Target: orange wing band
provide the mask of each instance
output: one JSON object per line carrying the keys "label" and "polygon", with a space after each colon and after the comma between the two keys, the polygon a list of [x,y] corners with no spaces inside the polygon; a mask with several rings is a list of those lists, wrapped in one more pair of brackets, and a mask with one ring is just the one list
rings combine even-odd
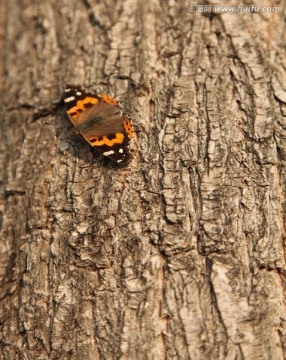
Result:
{"label": "orange wing band", "polygon": [[107,103],[111,104],[112,105],[118,105],[118,102],[110,96],[106,95],[102,95],[101,93],[100,97],[103,98],[101,99]]}
{"label": "orange wing band", "polygon": [[99,100],[97,98],[91,97],[85,97],[84,99],[80,100],[77,101],[77,104],[68,110],[67,113],[73,117],[75,117],[80,113],[78,112],[83,111],[86,109],[85,105],[87,104],[91,104],[95,105]]}
{"label": "orange wing band", "polygon": [[106,145],[110,147],[111,147],[116,144],[122,144],[124,141],[124,134],[122,133],[116,133],[115,136],[115,138],[109,140],[107,136],[103,136],[99,138],[98,137],[94,137],[86,138],[91,145],[94,146],[101,146]]}
{"label": "orange wing band", "polygon": [[129,138],[131,138],[133,135],[133,128],[131,122],[127,119],[125,119],[123,123],[124,128],[126,132],[127,133]]}

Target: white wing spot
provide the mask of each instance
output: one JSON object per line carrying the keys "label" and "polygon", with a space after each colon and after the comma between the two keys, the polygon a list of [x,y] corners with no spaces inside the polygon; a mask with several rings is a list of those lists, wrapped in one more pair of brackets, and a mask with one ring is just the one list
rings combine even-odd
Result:
{"label": "white wing spot", "polygon": [[64,102],[69,103],[67,102],[71,102],[75,100],[75,97],[73,96],[67,98],[66,99],[65,97]]}
{"label": "white wing spot", "polygon": [[70,88],[66,88],[65,91],[66,92],[70,92],[72,90]]}
{"label": "white wing spot", "polygon": [[118,162],[119,163],[120,163],[124,160],[121,159],[116,161]]}
{"label": "white wing spot", "polygon": [[124,152],[123,148],[121,148],[117,151],[119,151],[119,153],[123,153]]}
{"label": "white wing spot", "polygon": [[78,91],[77,90],[76,95],[81,96],[82,94],[82,93]]}
{"label": "white wing spot", "polygon": [[111,151],[103,152],[104,157],[105,156],[109,156],[115,153],[114,152],[113,150],[109,150]]}

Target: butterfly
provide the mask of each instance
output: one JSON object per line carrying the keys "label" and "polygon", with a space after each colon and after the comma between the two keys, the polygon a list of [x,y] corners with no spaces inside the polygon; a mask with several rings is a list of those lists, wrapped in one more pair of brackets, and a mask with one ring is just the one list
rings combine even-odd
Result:
{"label": "butterfly", "polygon": [[91,146],[95,148],[103,155],[109,158],[115,162],[122,165],[127,165],[132,158],[128,147],[130,140],[133,135],[133,129],[130,118],[123,112],[121,107],[117,101],[110,96],[90,93],[86,92],[80,86],[66,85],[64,100],[67,114],[75,129],[76,133],[82,136]]}

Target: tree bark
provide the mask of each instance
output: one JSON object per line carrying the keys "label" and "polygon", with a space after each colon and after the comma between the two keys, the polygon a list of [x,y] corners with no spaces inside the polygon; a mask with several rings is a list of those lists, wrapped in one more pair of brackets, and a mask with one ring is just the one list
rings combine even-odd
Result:
{"label": "tree bark", "polygon": [[[242,359],[286,359],[285,322],[285,204],[286,117],[285,1],[253,1],[253,5],[280,7],[277,12],[215,12],[213,0],[211,12],[189,12],[185,1],[128,0],[38,1],[2,0],[0,11],[1,152],[0,197],[1,254],[0,263],[0,359],[193,359]],[[88,144],[74,135],[60,100],[66,83],[83,85],[87,90],[110,94],[120,101],[133,120],[136,134],[132,141],[133,160],[127,168],[118,167],[98,156]],[[234,2],[230,5],[248,5]]]}

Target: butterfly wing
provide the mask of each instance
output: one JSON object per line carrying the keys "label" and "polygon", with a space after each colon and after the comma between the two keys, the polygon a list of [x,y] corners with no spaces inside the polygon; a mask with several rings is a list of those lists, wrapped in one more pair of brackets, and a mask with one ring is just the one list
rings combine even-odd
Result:
{"label": "butterfly wing", "polygon": [[76,121],[75,128],[84,135],[92,132],[94,136],[99,136],[109,135],[117,132],[124,131],[123,124],[123,116],[122,111],[119,107],[109,104],[99,99],[98,103],[82,112],[78,116]]}

